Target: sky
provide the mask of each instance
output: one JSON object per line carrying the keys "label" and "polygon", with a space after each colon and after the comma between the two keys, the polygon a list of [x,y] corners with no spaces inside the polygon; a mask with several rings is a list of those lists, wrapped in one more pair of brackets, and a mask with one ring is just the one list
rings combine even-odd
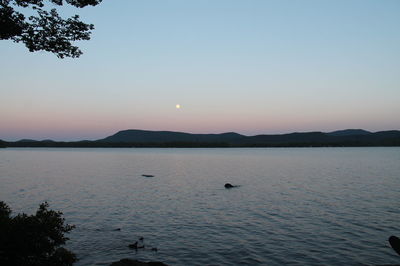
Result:
{"label": "sky", "polygon": [[372,131],[400,129],[400,0],[296,0],[190,0],[104,0],[99,6],[80,9],[65,6],[59,11],[65,15],[79,14],[82,20],[95,25],[91,40],[76,43],[84,53],[79,59],[58,59],[55,55],[45,52],[30,53],[24,45],[0,40],[0,139],[11,141],[26,138],[64,140],[100,139],[126,129],[167,130],[200,133],[236,132],[247,135],[318,131],[328,132],[340,129],[361,128]]}

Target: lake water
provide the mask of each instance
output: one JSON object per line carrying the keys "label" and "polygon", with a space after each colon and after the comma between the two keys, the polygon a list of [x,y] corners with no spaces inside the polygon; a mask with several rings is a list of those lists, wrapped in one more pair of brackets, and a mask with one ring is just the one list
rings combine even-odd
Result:
{"label": "lake water", "polygon": [[[63,211],[68,223],[77,225],[69,236],[68,247],[77,254],[80,260],[76,265],[106,265],[123,257],[149,261],[162,261],[170,265],[360,265],[400,264],[400,257],[390,247],[387,240],[390,235],[400,236],[400,148],[287,148],[189,149],[10,149],[0,149],[0,200],[6,201],[15,212],[33,213],[41,202],[49,201],[51,209]],[[126,247],[137,240],[141,235],[147,248],[137,252]],[[226,181],[241,186],[230,190],[223,188]],[[157,247],[158,252],[151,251],[151,247]],[[142,177],[144,173],[155,177]]]}

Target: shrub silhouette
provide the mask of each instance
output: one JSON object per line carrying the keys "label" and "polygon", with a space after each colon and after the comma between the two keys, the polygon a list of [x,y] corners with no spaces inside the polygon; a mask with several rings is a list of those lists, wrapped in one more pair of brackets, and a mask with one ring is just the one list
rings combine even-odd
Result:
{"label": "shrub silhouette", "polygon": [[0,201],[0,265],[6,265],[15,266],[19,265],[34,266],[51,266],[59,265],[63,266],[72,265],[77,259],[75,254],[68,250],[62,247],[68,239],[64,234],[71,231],[75,226],[71,225],[65,224],[65,219],[62,217],[63,213],[48,209],[50,205],[46,202],[42,203],[34,215],[21,214],[11,217],[11,210],[6,203]]}

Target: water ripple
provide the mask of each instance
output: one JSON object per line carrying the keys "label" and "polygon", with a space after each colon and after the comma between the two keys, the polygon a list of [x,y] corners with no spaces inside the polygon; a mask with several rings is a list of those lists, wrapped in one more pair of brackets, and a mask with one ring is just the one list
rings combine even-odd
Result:
{"label": "water ripple", "polygon": [[[1,153],[0,195],[13,209],[30,213],[44,200],[48,200],[52,208],[62,210],[68,222],[77,226],[70,236],[68,247],[77,253],[80,260],[76,265],[107,265],[111,262],[126,257],[143,260],[159,260],[171,265],[374,265],[399,263],[399,259],[387,243],[388,235],[399,234],[398,225],[400,218],[398,198],[400,190],[400,148],[348,148],[344,149],[61,149],[7,149]],[[126,247],[143,235],[148,249],[135,251]],[[242,185],[236,189],[226,190],[222,185],[227,182]],[[142,177],[143,173],[153,174],[152,178]],[[158,252],[151,251],[151,247],[157,247]]]}

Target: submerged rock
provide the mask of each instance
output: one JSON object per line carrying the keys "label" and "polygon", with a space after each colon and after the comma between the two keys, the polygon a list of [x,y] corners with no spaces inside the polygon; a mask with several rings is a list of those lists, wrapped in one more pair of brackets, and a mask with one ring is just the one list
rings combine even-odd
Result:
{"label": "submerged rock", "polygon": [[396,253],[400,255],[400,239],[398,237],[394,236],[390,236],[389,239],[388,239],[391,246],[396,252]]}
{"label": "submerged rock", "polygon": [[114,262],[109,265],[112,266],[169,266],[161,262],[142,262],[137,260],[127,259],[121,259],[120,261]]}
{"label": "submerged rock", "polygon": [[227,183],[223,186],[227,189],[234,188],[235,187],[239,187],[237,185],[233,185],[229,183]]}

